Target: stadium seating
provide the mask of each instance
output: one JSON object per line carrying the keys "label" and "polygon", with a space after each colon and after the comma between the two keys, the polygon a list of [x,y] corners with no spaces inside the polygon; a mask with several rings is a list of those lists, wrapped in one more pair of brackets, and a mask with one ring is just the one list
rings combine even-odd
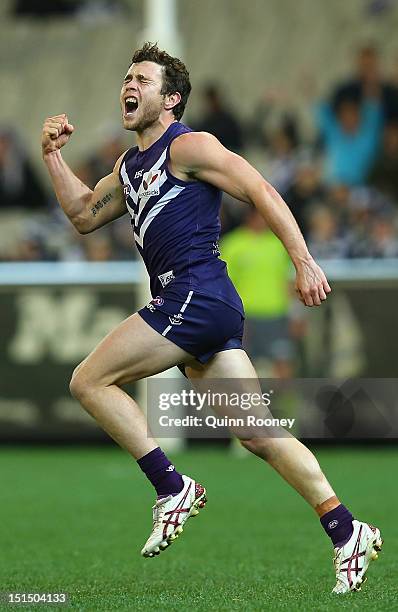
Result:
{"label": "stadium seating", "polygon": [[[398,6],[393,4],[387,16],[372,17],[366,9],[367,4],[360,0],[335,0],[331,3],[320,3],[316,0],[287,1],[271,0],[251,0],[249,4],[238,0],[184,0],[178,4],[180,25],[185,47],[184,56],[190,68],[194,87],[208,79],[220,79],[233,104],[243,116],[248,115],[266,87],[283,86],[293,106],[309,107],[300,89],[300,82],[306,75],[317,74],[321,92],[351,69],[355,47],[353,32],[358,43],[370,40],[381,43],[387,60],[393,60],[396,25],[398,21]],[[20,125],[30,149],[39,159],[38,140],[42,120],[47,114],[68,111],[70,118],[82,132],[76,132],[75,145],[68,155],[73,159],[88,151],[100,141],[102,127],[119,120],[118,91],[122,75],[127,66],[133,48],[139,43],[142,24],[133,19],[127,20],[118,19],[90,25],[74,19],[48,21],[3,18],[0,25],[0,51],[3,59],[0,71],[0,83],[3,99],[0,124]],[[191,107],[194,112],[198,109],[198,99],[192,96]]]}

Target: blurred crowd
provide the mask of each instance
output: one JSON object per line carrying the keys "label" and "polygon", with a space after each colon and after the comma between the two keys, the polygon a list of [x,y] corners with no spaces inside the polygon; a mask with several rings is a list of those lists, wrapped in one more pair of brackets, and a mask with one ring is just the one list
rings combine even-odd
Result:
{"label": "blurred crowd", "polygon": [[[381,59],[375,46],[365,46],[358,51],[355,69],[351,78],[334,86],[324,100],[317,99],[311,86],[306,85],[316,136],[311,141],[303,137],[299,118],[280,93],[268,90],[253,111],[253,116],[244,122],[227,104],[219,87],[209,82],[200,92],[202,107],[197,117],[186,116],[185,120],[191,127],[215,134],[225,146],[251,159],[266,179],[274,185],[290,206],[314,256],[318,258],[398,257],[397,213],[398,209],[398,86],[384,77]],[[59,210],[44,177],[31,162],[16,131],[9,126],[0,128],[0,210],[7,232],[13,217],[18,220],[18,241],[3,240],[0,249],[0,260],[57,260],[80,259],[94,260],[127,259],[133,257],[131,232],[125,219],[82,239],[70,227]],[[116,128],[109,131],[100,147],[74,169],[81,179],[91,187],[113,168],[115,160],[129,145],[125,134]],[[247,207],[225,196],[223,208],[223,235],[246,223]]]}
{"label": "blurred crowd", "polygon": [[[209,88],[206,92],[210,111],[199,127],[210,131],[218,113],[220,120],[214,132],[226,146],[240,152],[242,148],[242,134],[247,134],[265,153],[256,166],[283,196],[293,212],[314,256],[318,258],[398,257],[398,86],[384,77],[377,48],[366,46],[358,51],[356,70],[352,78],[333,87],[325,100],[316,99],[313,92],[308,96],[316,135],[311,142],[302,139],[299,119],[288,107],[280,94],[267,92],[254,114],[252,123],[243,131],[237,119],[222,107],[220,101]],[[238,221],[234,208],[232,212],[224,211],[227,218],[224,231]],[[226,125],[235,122],[235,130],[228,130],[228,138],[224,138]]]}

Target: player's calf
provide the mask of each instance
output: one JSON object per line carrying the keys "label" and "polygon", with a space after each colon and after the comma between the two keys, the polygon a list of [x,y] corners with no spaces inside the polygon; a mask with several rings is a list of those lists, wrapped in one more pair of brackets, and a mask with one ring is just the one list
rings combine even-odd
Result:
{"label": "player's calf", "polygon": [[253,437],[253,438],[244,440],[243,438],[239,440],[241,445],[247,450],[253,454],[266,461],[271,463],[273,458],[277,456],[277,449],[278,445],[272,437]]}

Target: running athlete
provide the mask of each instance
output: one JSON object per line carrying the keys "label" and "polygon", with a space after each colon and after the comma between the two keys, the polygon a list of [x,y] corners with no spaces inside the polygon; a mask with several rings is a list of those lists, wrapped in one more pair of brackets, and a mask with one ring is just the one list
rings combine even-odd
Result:
{"label": "running athlete", "polygon": [[[62,158],[60,150],[69,140],[74,130],[65,113],[45,120],[42,136],[42,151],[58,200],[66,215],[81,234],[87,234],[127,213],[131,218],[135,241],[149,273],[152,301],[113,330],[74,371],[70,386],[72,394],[108,434],[135,459],[156,490],[157,498],[153,511],[153,529],[142,550],[143,557],[153,557],[165,550],[182,531],[186,520],[197,513],[206,501],[205,488],[193,479],[177,471],[148,432],[146,419],[134,400],[120,386],[159,373],[175,365],[184,366],[186,376],[194,381],[229,378],[258,380],[252,365],[242,346],[244,313],[241,301],[227,274],[225,263],[220,259],[217,244],[220,229],[219,212],[222,191],[256,207],[287,250],[296,269],[296,289],[299,299],[307,306],[320,306],[331,290],[323,272],[312,258],[291,212],[280,196],[247,161],[226,149],[211,134],[194,132],[180,122],[191,88],[189,75],[183,62],[147,42],[141,49],[135,52],[121,88],[120,100],[124,128],[136,132],[137,144],[118,159],[112,173],[100,180],[93,192],[77,178]],[[336,577],[335,594],[359,590],[370,561],[376,557],[382,543],[379,529],[358,520],[340,502],[312,453],[296,439],[290,436],[241,439],[242,446],[270,464],[315,510],[334,547]]]}

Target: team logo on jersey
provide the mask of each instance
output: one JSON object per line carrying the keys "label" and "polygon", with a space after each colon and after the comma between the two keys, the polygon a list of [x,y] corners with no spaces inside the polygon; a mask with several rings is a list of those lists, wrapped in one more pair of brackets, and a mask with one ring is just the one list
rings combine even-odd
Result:
{"label": "team logo on jersey", "polygon": [[139,170],[138,172],[137,170],[134,176],[134,179],[141,178],[144,171],[142,170]]}
{"label": "team logo on jersey", "polygon": [[162,297],[158,296],[157,296],[151,300],[146,306],[151,312],[155,312],[156,311],[156,307],[159,307],[163,305],[164,304],[164,300]]}
{"label": "team logo on jersey", "polygon": [[154,299],[153,297],[152,303],[156,305],[157,306],[162,306],[164,303],[164,299],[162,297],[158,296],[157,295]]}
{"label": "team logo on jersey", "polygon": [[184,318],[183,315],[180,313],[174,315],[169,317],[169,320],[172,325],[181,325],[183,321]]}
{"label": "team logo on jersey", "polygon": [[159,182],[161,171],[157,170],[155,171],[150,171],[143,174],[143,178],[138,194],[140,198],[145,197],[150,197],[154,196],[159,195],[160,191],[160,182]]}
{"label": "team logo on jersey", "polygon": [[173,271],[174,270],[171,270],[158,276],[158,278],[160,281],[162,285],[163,288],[173,280],[175,279],[175,277]]}

